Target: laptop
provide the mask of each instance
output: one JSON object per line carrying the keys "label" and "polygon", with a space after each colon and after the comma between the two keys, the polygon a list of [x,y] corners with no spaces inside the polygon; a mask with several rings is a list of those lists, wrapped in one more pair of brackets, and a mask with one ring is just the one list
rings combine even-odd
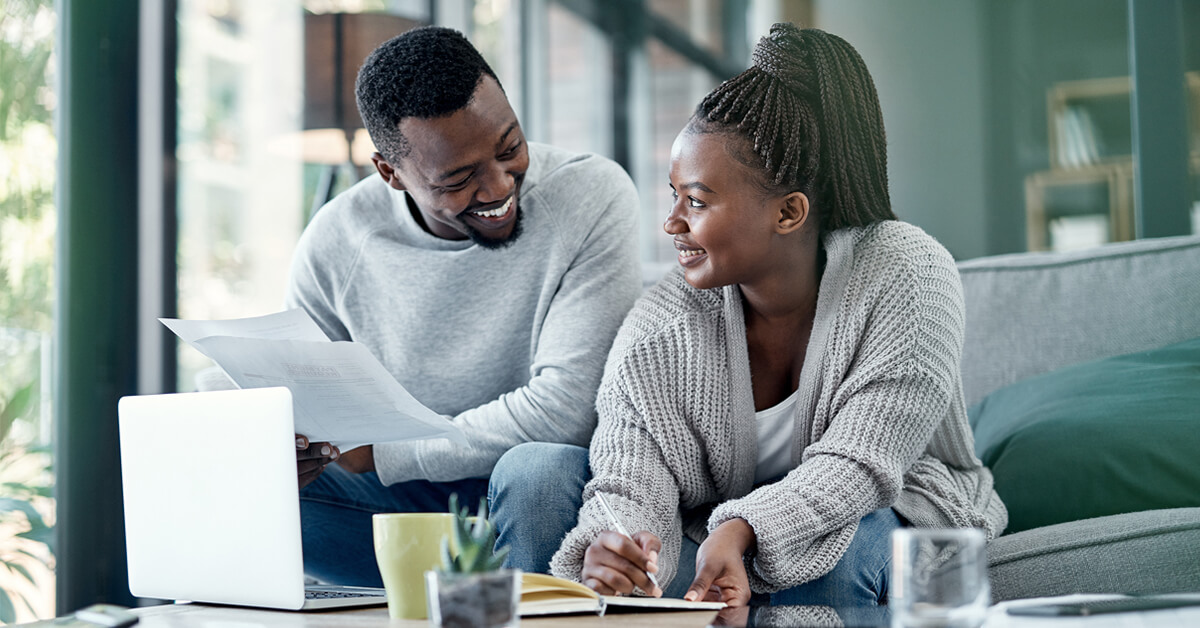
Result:
{"label": "laptop", "polygon": [[119,428],[129,582],[133,596],[294,610],[387,604],[384,589],[304,585],[292,396],[287,388],[253,389],[123,397],[119,403]]}

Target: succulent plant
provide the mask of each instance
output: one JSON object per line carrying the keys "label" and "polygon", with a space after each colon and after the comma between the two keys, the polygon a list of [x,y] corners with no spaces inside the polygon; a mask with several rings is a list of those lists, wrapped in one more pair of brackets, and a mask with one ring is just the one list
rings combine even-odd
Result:
{"label": "succulent plant", "polygon": [[455,556],[451,551],[451,541],[449,537],[443,537],[441,548],[442,561],[441,572],[446,573],[484,573],[499,569],[508,553],[509,547],[502,548],[499,552],[493,551],[497,533],[487,517],[486,498],[481,498],[477,516],[471,517],[466,507],[459,507],[457,494],[451,494],[449,502],[449,510],[454,516],[454,544],[459,549]]}

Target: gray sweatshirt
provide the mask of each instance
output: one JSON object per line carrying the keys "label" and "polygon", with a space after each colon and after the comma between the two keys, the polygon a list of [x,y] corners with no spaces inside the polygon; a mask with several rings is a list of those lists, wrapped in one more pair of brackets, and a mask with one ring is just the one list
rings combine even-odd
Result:
{"label": "gray sweatshirt", "polygon": [[615,340],[598,396],[599,424],[589,450],[594,477],[586,487],[578,526],[566,536],[550,567],[556,576],[578,580],[587,546],[608,524],[593,495],[602,490],[631,532],[648,529],[663,540],[658,579],[664,587],[675,576],[682,534],[699,541],[723,522],[742,517],[754,528],[757,546],[746,558],[751,588],[761,592],[790,588],[829,573],[845,552],[863,515],[889,505],[916,527],[982,527],[990,538],[999,535],[1007,523],[1007,511],[993,488],[991,475],[975,455],[965,409],[959,368],[964,332],[963,295],[957,270],[947,250],[916,226],[886,220],[867,227],[842,229],[826,234],[827,264],[820,283],[816,315],[799,381],[800,402],[793,422],[793,470],[776,483],[753,486],[757,454],[756,425],[741,293],[736,285],[710,290],[694,290],[676,270],[636,304]]}
{"label": "gray sweatshirt", "polygon": [[467,447],[443,439],[375,444],[373,453],[378,474],[384,485],[418,479],[441,481],[487,477],[503,452],[527,440],[587,445],[596,423],[594,400],[609,347],[622,320],[640,292],[636,239],[637,193],[628,175],[615,163],[599,156],[575,154],[530,142],[530,164],[519,198],[523,234],[509,247],[494,251],[470,242],[440,239],[424,231],[410,213],[404,193],[390,188],[379,176],[368,177],[321,209],[302,235],[292,263],[286,305],[305,309],[332,340],[351,340],[364,344],[414,397],[436,412],[446,415],[465,432]]}

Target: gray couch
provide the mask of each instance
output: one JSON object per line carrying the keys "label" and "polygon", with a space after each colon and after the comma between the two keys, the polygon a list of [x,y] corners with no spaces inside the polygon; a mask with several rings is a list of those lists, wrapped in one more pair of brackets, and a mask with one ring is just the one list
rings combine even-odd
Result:
{"label": "gray couch", "polygon": [[[967,405],[973,405],[995,390],[1022,379],[1078,363],[1154,348],[1200,336],[1200,235],[1112,244],[1086,251],[1059,254],[1031,253],[982,258],[959,263],[966,301],[966,333],[962,369]],[[1107,516],[1044,526],[998,537],[988,546],[993,601],[1084,592],[1152,593],[1200,590],[1200,508],[1174,508]]]}

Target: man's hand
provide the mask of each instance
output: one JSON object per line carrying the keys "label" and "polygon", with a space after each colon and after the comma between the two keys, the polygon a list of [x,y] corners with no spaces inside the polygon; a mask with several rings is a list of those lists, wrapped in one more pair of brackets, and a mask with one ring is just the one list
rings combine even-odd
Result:
{"label": "man's hand", "polygon": [[342,453],[338,459],[338,464],[350,472],[357,473],[362,473],[371,471],[375,471],[372,445],[365,445],[346,452]]}
{"label": "man's hand", "polygon": [[652,583],[647,572],[658,572],[657,561],[662,542],[657,536],[647,531],[641,531],[635,534],[633,540],[622,534],[612,531],[605,531],[600,534],[586,550],[580,580],[587,586],[603,595],[631,594],[636,586],[656,597],[662,597],[662,591]]}
{"label": "man's hand", "polygon": [[683,598],[687,600],[721,601],[732,607],[748,605],[751,593],[743,559],[745,552],[757,541],[752,527],[744,519],[736,518],[721,524],[701,545],[697,553],[696,577]]}
{"label": "man's hand", "polygon": [[323,471],[326,465],[339,458],[340,454],[337,448],[327,442],[310,443],[306,436],[296,434],[298,483],[300,488],[305,487],[317,478]]}

